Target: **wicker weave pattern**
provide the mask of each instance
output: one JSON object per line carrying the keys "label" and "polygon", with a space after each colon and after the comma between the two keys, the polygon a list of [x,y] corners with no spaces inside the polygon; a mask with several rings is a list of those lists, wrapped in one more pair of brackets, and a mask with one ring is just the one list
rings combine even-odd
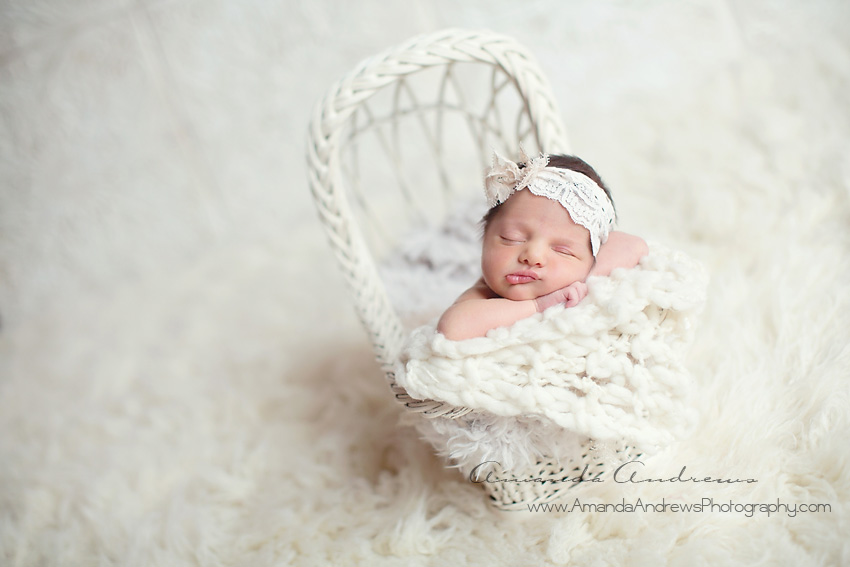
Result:
{"label": "wicker weave pattern", "polygon": [[[445,82],[450,78],[451,66],[459,62],[479,64],[492,67],[494,72],[490,87],[494,92],[506,86],[495,79],[497,70],[518,93],[528,125],[524,131],[517,119],[515,132],[506,131],[475,108],[458,109],[458,102],[442,99],[418,105],[412,112],[445,108],[464,111],[474,127],[492,134],[508,149],[513,148],[528,134],[538,147],[550,152],[566,151],[568,147],[557,109],[548,82],[530,54],[511,38],[489,32],[458,30],[447,30],[435,34],[417,37],[397,47],[361,62],[355,69],[332,86],[327,95],[316,107],[310,127],[308,145],[309,181],[317,208],[354,299],[359,316],[369,334],[377,359],[385,371],[396,397],[409,409],[430,416],[460,416],[470,411],[430,400],[414,400],[397,384],[391,371],[402,346],[404,329],[379,277],[374,258],[353,216],[346,188],[346,176],[357,172],[346,171],[341,155],[344,148],[357,143],[357,133],[369,127],[351,126],[358,110],[365,108],[370,98],[383,89],[402,86],[407,77],[429,68],[445,68]],[[476,151],[482,160],[491,152],[484,135],[479,135]],[[392,147],[385,147],[391,158],[383,161],[390,167],[401,168]],[[441,155],[440,139],[436,136],[433,149],[437,156]],[[391,113],[411,112],[411,109],[394,108]],[[374,114],[367,109],[366,117],[375,123]]]}

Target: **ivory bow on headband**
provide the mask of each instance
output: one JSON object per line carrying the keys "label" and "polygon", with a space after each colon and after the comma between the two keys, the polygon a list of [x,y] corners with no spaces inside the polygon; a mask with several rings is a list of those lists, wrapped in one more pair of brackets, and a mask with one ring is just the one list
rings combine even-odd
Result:
{"label": "ivory bow on headband", "polygon": [[521,148],[520,159],[525,166],[521,169],[518,164],[494,153],[493,164],[485,177],[485,194],[490,208],[505,202],[513,193],[526,188],[533,194],[548,198],[559,203],[567,210],[573,222],[588,229],[590,233],[592,253],[595,257],[601,244],[605,243],[615,223],[615,214],[613,205],[603,189],[587,176],[573,170],[553,167],[548,167],[549,155],[542,154],[530,159]]}

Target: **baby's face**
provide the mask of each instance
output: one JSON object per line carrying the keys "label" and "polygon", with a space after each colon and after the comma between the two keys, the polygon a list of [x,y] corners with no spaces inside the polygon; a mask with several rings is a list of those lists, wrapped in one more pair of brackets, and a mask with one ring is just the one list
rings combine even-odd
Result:
{"label": "baby's face", "polygon": [[568,213],[560,204],[545,197],[537,196],[526,190],[521,190],[512,195],[499,209],[484,233],[482,261],[482,270],[485,283],[499,296],[514,300],[535,299],[586,278],[595,261],[591,249],[589,230],[573,222]]}

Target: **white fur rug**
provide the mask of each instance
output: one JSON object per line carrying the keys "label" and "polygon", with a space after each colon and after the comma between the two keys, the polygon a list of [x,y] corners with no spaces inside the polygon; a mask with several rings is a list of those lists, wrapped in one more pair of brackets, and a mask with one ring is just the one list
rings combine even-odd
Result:
{"label": "white fur rug", "polygon": [[[708,266],[711,277],[708,300],[688,362],[700,388],[700,423],[691,438],[646,462],[636,478],[703,477],[758,480],[754,483],[598,483],[582,493],[581,504],[611,504],[606,510],[498,513],[489,508],[480,491],[443,465],[409,429],[396,427],[402,410],[392,400],[360,330],[310,205],[304,175],[275,180],[275,187],[291,184],[287,228],[268,228],[268,238],[240,237],[237,230],[203,252],[161,269],[156,261],[134,278],[102,268],[107,286],[86,289],[83,275],[73,293],[37,295],[78,276],[62,262],[110,245],[131,257],[148,231],[162,258],[171,258],[168,244],[201,225],[162,232],[156,210],[140,209],[133,221],[146,229],[107,243],[84,223],[77,230],[93,236],[75,257],[45,248],[34,261],[24,250],[41,233],[38,226],[2,242],[5,313],[0,343],[0,565],[587,565],[850,565],[850,183],[848,89],[850,82],[850,16],[844,2],[782,4],[659,3],[640,9],[579,2],[569,14],[582,16],[571,34],[560,33],[552,18],[524,16],[504,3],[502,17],[485,10],[460,9],[448,22],[449,5],[431,12],[435,25],[490,26],[508,33],[505,16],[551,74],[577,152],[594,164],[612,188],[624,229],[682,249]],[[55,201],[4,196],[3,226],[16,230]],[[669,505],[700,504],[709,499],[718,507],[674,512]],[[622,510],[640,504],[667,505],[666,511]],[[25,172],[33,164],[5,162],[7,171]],[[329,69],[322,88],[347,68]],[[802,505],[828,505],[827,510],[803,511]],[[327,50],[349,49],[342,38]],[[292,139],[304,139],[300,121]]]}

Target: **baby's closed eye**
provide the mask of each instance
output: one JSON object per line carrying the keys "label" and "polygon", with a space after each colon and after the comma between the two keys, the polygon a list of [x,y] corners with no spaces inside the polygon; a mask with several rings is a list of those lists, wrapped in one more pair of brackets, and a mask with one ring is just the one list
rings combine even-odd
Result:
{"label": "baby's closed eye", "polygon": [[519,243],[524,242],[524,237],[521,235],[511,234],[506,235],[501,235],[500,237],[503,242],[508,243]]}

